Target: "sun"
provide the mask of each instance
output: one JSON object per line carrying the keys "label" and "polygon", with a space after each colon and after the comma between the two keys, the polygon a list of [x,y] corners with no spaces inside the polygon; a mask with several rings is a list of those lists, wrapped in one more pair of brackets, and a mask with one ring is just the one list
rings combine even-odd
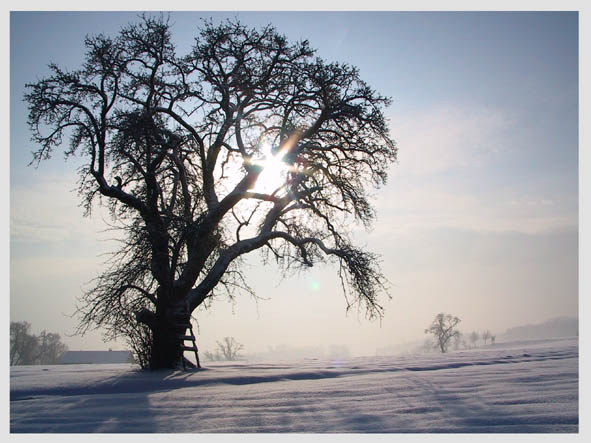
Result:
{"label": "sun", "polygon": [[289,165],[284,162],[283,158],[285,154],[284,150],[280,150],[274,155],[270,146],[267,146],[262,149],[263,159],[253,162],[263,168],[259,176],[253,189],[253,191],[266,194],[271,194],[276,191],[285,184],[288,171],[290,170]]}

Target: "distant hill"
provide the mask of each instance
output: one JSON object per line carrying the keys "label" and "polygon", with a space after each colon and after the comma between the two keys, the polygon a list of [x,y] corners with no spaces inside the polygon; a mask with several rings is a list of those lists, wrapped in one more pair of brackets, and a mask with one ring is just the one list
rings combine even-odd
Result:
{"label": "distant hill", "polygon": [[527,340],[578,336],[578,319],[570,317],[558,317],[539,324],[519,326],[508,329],[505,333],[499,335],[498,341]]}

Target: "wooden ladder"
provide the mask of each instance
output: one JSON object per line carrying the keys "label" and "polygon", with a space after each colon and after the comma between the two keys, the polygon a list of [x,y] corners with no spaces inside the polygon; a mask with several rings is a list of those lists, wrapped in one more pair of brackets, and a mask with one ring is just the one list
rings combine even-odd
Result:
{"label": "wooden ladder", "polygon": [[[194,335],[191,323],[190,322],[183,325],[185,328],[185,335],[182,335],[179,337],[183,342],[181,346],[184,355],[184,351],[192,351],[195,353],[197,368],[201,368],[198,353],[198,349],[196,344],[196,340]],[[186,369],[186,361],[183,355],[182,361],[183,369]],[[192,341],[192,346],[185,346],[184,342],[189,341]],[[189,334],[186,334],[186,329],[189,329]]]}

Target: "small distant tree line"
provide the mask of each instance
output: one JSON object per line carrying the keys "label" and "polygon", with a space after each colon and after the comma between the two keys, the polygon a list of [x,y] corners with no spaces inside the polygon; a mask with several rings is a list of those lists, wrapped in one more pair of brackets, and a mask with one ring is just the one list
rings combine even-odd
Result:
{"label": "small distant tree line", "polygon": [[27,322],[10,322],[10,366],[23,365],[42,365],[59,364],[62,355],[68,350],[66,345],[61,342],[60,334],[43,331],[38,335],[30,334],[30,324]]}
{"label": "small distant tree line", "polygon": [[452,345],[455,350],[463,349],[476,348],[480,339],[487,345],[489,341],[491,345],[495,345],[496,336],[491,333],[488,329],[480,333],[473,331],[468,334],[464,334],[456,328],[461,320],[457,317],[453,316],[449,314],[439,313],[435,318],[429,327],[425,329],[425,333],[433,335],[433,340],[428,340],[425,344],[425,350],[437,349],[444,353],[448,351]]}

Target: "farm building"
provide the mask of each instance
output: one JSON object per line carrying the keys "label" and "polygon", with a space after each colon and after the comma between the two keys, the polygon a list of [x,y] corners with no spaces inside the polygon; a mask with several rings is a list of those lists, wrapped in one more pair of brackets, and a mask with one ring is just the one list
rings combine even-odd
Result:
{"label": "farm building", "polygon": [[61,364],[103,364],[126,363],[132,363],[134,362],[132,354],[130,351],[116,351],[111,350],[107,351],[68,351],[64,353],[61,359]]}

